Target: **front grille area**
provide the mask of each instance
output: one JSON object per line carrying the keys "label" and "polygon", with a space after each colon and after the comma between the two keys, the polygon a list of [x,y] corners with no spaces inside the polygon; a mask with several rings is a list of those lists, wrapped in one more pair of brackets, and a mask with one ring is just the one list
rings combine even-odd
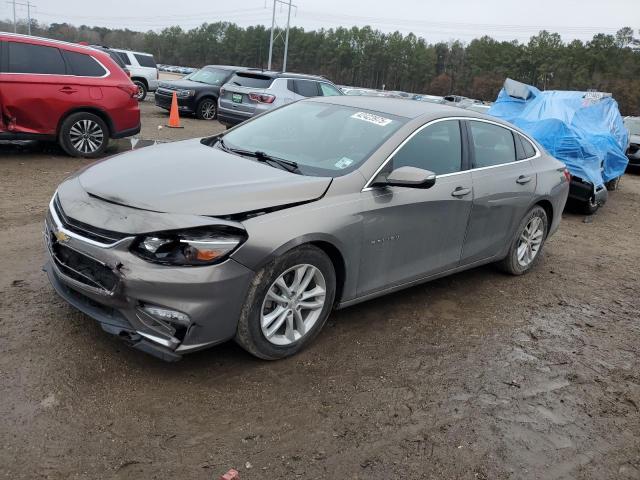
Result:
{"label": "front grille area", "polygon": [[129,236],[128,234],[107,230],[92,226],[69,217],[65,214],[60,203],[58,196],[54,198],[53,206],[56,214],[62,225],[65,229],[75,233],[85,238],[104,244],[112,244]]}
{"label": "front grille area", "polygon": [[158,95],[158,94],[163,95],[172,96],[172,95],[175,90],[175,89],[167,87],[160,87],[156,90],[155,94]]}
{"label": "front grille area", "polygon": [[118,277],[109,267],[94,259],[58,242],[54,234],[48,227],[45,233],[45,240],[53,261],[62,274],[80,283],[88,286],[96,290],[100,293],[110,295],[114,292],[118,282]]}

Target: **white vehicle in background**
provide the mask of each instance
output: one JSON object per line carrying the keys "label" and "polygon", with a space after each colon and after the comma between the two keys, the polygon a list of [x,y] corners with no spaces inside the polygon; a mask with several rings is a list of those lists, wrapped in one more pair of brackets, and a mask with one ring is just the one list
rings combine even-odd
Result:
{"label": "white vehicle in background", "polygon": [[155,60],[151,54],[126,50],[111,48],[120,56],[127,67],[131,74],[131,79],[138,88],[138,100],[141,101],[145,99],[148,91],[154,92],[158,86],[159,72]]}

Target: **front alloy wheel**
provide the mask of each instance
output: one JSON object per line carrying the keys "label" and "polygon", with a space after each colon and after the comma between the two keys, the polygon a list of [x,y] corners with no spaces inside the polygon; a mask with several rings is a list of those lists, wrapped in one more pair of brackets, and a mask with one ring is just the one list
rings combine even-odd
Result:
{"label": "front alloy wheel", "polygon": [[250,285],[238,324],[235,341],[247,351],[262,359],[273,360],[287,357],[296,353],[306,346],[320,331],[332,310],[336,291],[336,277],[333,263],[321,249],[311,245],[303,245],[288,252],[272,261],[256,273]]}
{"label": "front alloy wheel", "polygon": [[269,289],[262,305],[261,320],[262,333],[268,341],[276,345],[287,346],[301,339],[311,330],[320,317],[326,298],[326,283],[321,271],[313,265],[304,264],[294,266],[279,276]]}

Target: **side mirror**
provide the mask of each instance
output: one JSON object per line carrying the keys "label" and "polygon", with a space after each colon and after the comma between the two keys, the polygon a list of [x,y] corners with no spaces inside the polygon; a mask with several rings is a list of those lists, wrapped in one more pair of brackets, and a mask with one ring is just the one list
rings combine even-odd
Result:
{"label": "side mirror", "polygon": [[397,186],[402,187],[427,189],[433,186],[436,181],[436,176],[434,172],[427,170],[409,166],[404,166],[396,169],[387,175],[381,174],[377,177],[373,183],[373,186]]}

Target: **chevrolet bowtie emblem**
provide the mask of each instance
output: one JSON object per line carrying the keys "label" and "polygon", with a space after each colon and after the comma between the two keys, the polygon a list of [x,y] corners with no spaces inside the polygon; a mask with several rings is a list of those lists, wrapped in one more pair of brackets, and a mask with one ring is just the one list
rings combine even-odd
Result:
{"label": "chevrolet bowtie emblem", "polygon": [[62,243],[67,242],[70,238],[67,234],[62,231],[55,231],[54,234],[57,240]]}

